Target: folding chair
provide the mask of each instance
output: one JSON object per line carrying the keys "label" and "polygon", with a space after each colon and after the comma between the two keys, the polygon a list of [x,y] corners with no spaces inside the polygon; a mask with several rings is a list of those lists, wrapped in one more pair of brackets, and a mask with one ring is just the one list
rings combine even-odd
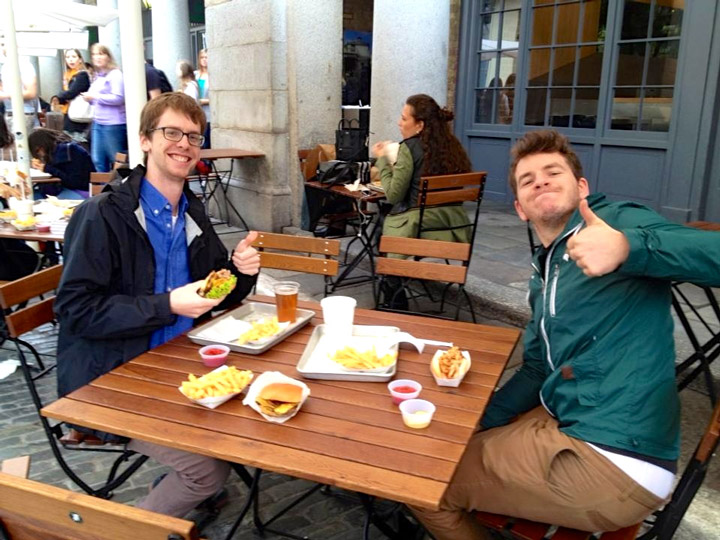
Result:
{"label": "folding chair", "polygon": [[5,540],[31,540],[35,539],[52,540],[125,540],[129,538],[136,540],[199,540],[198,532],[192,522],[109,501],[102,500],[49,485],[29,480],[23,475],[18,476],[0,472],[0,539]]}
{"label": "folding chair", "polygon": [[[381,303],[382,287],[387,275],[401,278],[401,290],[408,291],[409,281],[413,279],[446,282],[441,299],[440,313],[444,313],[444,305],[446,293],[452,285],[458,285],[458,299],[454,319],[458,319],[463,295],[467,301],[474,323],[476,318],[471,300],[464,287],[466,281],[471,253],[471,244],[388,236],[382,236],[379,247],[381,255],[376,260],[376,273],[381,279],[376,295],[376,309],[384,311],[405,312],[409,311],[390,308],[393,299],[385,299],[385,305]],[[387,253],[391,253],[413,257],[406,259],[392,258],[381,256]],[[446,319],[450,317],[422,312],[418,310],[413,312]],[[417,259],[430,258],[444,260],[444,262],[429,262]],[[416,296],[410,298],[417,303]]]}
{"label": "folding chair", "polygon": [[[642,535],[637,536],[637,540],[671,540],[706,475],[709,463],[717,448],[720,431],[720,404],[715,407],[707,428],[673,492],[670,502],[647,519],[644,524],[647,529]],[[555,526],[483,512],[476,512],[477,519],[483,526],[499,531],[503,537],[530,540],[589,540],[601,538],[603,540],[630,540],[635,538],[643,523],[638,524],[612,532],[593,534],[578,530]]]}
{"label": "folding chair", "polygon": [[332,285],[332,277],[338,274],[338,260],[333,258],[338,256],[340,252],[340,241],[329,239],[260,232],[253,245],[259,252],[260,256],[261,268],[271,268],[323,275],[325,280],[324,289],[324,295],[327,296]]}
{"label": "folding chair", "polygon": [[112,181],[115,176],[115,173],[111,172],[102,173],[94,172],[90,174],[90,180],[88,192],[91,197],[101,193],[106,184]]}
{"label": "folding chair", "polygon": [[[11,311],[13,307],[21,305],[38,296],[46,295],[57,288],[62,270],[62,266],[58,265],[0,286],[0,304],[3,308],[9,339],[15,343],[19,357],[23,374],[42,425],[54,456],[62,469],[71,480],[88,494],[103,498],[110,498],[113,490],[124,482],[147,460],[147,456],[140,455],[119,474],[120,467],[136,453],[124,449],[95,447],[91,448],[62,445],[59,440],[63,437],[62,422],[53,424],[40,413],[43,406],[35,381],[53,369],[55,365],[45,368],[41,362],[39,354],[30,344],[20,339],[20,336],[44,324],[54,321],[53,305],[55,297],[51,295],[36,303]],[[93,488],[80,478],[68,465],[61,450],[61,446],[67,450],[103,452],[120,454],[112,466],[105,484],[97,488]],[[38,361],[41,371],[33,376],[23,348],[28,348]]]}

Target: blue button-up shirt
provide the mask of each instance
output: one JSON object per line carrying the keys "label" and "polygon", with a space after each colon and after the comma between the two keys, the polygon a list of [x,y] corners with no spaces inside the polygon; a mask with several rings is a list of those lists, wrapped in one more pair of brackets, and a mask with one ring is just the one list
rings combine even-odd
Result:
{"label": "blue button-up shirt", "polygon": [[[191,282],[185,227],[185,214],[188,204],[185,195],[181,196],[178,206],[177,218],[174,224],[171,204],[147,179],[143,179],[140,189],[140,202],[145,216],[146,230],[154,252],[155,268],[154,293],[159,294],[165,293]],[[152,348],[164,343],[191,328],[193,324],[193,318],[178,315],[176,322],[153,332],[150,342]]]}

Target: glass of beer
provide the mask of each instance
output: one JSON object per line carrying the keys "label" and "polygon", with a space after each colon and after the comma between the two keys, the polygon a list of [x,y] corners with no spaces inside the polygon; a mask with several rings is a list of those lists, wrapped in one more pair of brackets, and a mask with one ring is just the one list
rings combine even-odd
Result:
{"label": "glass of beer", "polygon": [[299,283],[291,281],[278,281],[273,287],[276,299],[277,314],[278,322],[295,322],[299,287]]}

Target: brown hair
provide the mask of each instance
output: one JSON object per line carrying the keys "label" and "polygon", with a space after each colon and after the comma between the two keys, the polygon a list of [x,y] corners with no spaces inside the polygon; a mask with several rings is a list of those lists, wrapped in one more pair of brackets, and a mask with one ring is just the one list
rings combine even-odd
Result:
{"label": "brown hair", "polygon": [[578,157],[573,150],[567,137],[554,130],[540,130],[529,132],[515,142],[511,150],[511,162],[509,176],[509,184],[514,193],[517,197],[517,179],[515,176],[516,169],[519,161],[524,158],[531,155],[543,153],[557,153],[561,154],[570,168],[575,178],[579,180],[583,175],[582,165]]}
{"label": "brown hair", "polygon": [[41,159],[48,164],[52,164],[54,154],[58,144],[72,142],[72,138],[63,132],[40,127],[33,130],[28,137],[28,142],[29,150],[33,158]]}
{"label": "brown hair", "polygon": [[199,133],[203,135],[206,125],[206,120],[204,112],[195,99],[181,92],[167,92],[147,102],[142,111],[140,122],[140,134],[149,138],[157,125],[162,114],[168,109],[172,109],[187,116],[189,119],[200,126]]}
{"label": "brown hair", "polygon": [[419,94],[408,97],[405,103],[412,108],[411,114],[416,121],[424,121],[424,126],[419,135],[424,154],[422,175],[430,175],[451,174],[469,172],[472,168],[470,161],[460,141],[451,132],[447,123],[455,117],[453,113],[445,107],[441,108],[433,98],[424,94]]}
{"label": "brown hair", "polygon": [[[95,43],[90,47],[91,61],[92,59],[92,53],[96,52],[107,55],[109,59],[107,69],[109,71],[113,69],[117,69],[117,65],[112,53],[108,47],[104,45],[99,43]],[[98,71],[93,64],[93,67],[96,73]]]}
{"label": "brown hair", "polygon": [[78,57],[80,61],[78,68],[77,67],[78,71],[84,71],[86,70],[84,58],[79,49],[66,49],[63,53],[63,58],[65,65],[64,71],[66,72],[70,69],[65,59],[65,55],[69,52],[74,52]]}
{"label": "brown hair", "polygon": [[180,60],[177,64],[178,71],[180,72],[180,79],[183,81],[195,81],[195,77],[194,72],[192,66],[189,62],[185,60]]}

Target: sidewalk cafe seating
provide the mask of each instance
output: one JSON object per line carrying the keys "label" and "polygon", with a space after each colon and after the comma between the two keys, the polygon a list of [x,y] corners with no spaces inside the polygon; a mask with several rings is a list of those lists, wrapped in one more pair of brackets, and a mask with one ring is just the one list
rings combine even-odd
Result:
{"label": "sidewalk cafe seating", "polygon": [[253,245],[259,252],[261,264],[261,268],[271,268],[323,275],[325,279],[324,294],[326,297],[332,285],[332,277],[338,274],[338,262],[336,258],[340,251],[340,240],[260,232]]}
{"label": "sidewalk cafe seating", "polygon": [[[643,525],[646,530],[636,539],[641,540],[671,540],[706,475],[709,463],[717,448],[720,435],[720,403],[714,409],[711,419],[694,453],[686,466],[669,502],[662,508],[649,517],[644,524],[639,524],[612,532],[605,533],[598,537],[603,540],[633,540]],[[503,537],[530,540],[552,539],[557,540],[583,540],[598,539],[597,535],[586,532],[560,527],[551,535],[549,530],[557,528],[545,524],[483,512],[477,512],[477,519],[484,526],[499,531]]]}
{"label": "sidewalk cafe seating", "polygon": [[[439,310],[438,318],[452,318],[443,316],[446,293],[453,284],[458,286],[458,296],[454,320],[458,319],[463,296],[467,302],[474,322],[477,322],[471,299],[464,287],[467,277],[472,244],[400,237],[382,236],[380,242],[380,256],[376,260],[376,273],[381,277],[376,296],[376,309],[384,311],[401,311],[388,307],[393,299],[388,298],[381,300],[384,280],[389,276],[401,277],[402,290],[408,290],[409,282],[414,279],[443,282],[445,283]],[[410,257],[406,259],[390,258],[382,255],[388,253],[403,255]],[[425,258],[439,259],[445,262],[420,260]],[[408,311],[408,312],[428,315],[427,311]],[[411,297],[416,303],[418,299]]]}
{"label": "sidewalk cafe seating", "polygon": [[[129,538],[136,540],[199,540],[198,532],[192,522],[109,501],[104,500],[26,479],[30,459],[26,456],[5,461],[0,476],[0,540],[32,540],[41,538],[45,540],[125,540]],[[17,462],[17,466],[5,466],[9,461]],[[14,469],[17,475],[9,474],[6,470]]]}
{"label": "sidewalk cafe seating", "polygon": [[[43,404],[36,383],[38,379],[53,369],[55,365],[45,368],[36,350],[19,337],[44,324],[54,322],[53,306],[55,297],[52,293],[58,286],[62,270],[61,264],[10,282],[0,286],[0,305],[3,309],[9,340],[15,343],[23,374],[33,402],[55,458],[64,472],[73,482],[90,495],[109,499],[113,490],[124,482],[147,460],[146,456],[139,455],[118,474],[123,463],[128,462],[136,453],[120,448],[112,448],[63,445],[63,422],[51,424],[49,420],[40,414]],[[67,450],[115,453],[120,454],[112,465],[105,484],[96,488],[91,487],[74,472],[65,459],[61,447]],[[34,375],[25,353],[27,347],[35,357],[41,371]],[[20,307],[39,295],[42,299],[25,307]]]}

